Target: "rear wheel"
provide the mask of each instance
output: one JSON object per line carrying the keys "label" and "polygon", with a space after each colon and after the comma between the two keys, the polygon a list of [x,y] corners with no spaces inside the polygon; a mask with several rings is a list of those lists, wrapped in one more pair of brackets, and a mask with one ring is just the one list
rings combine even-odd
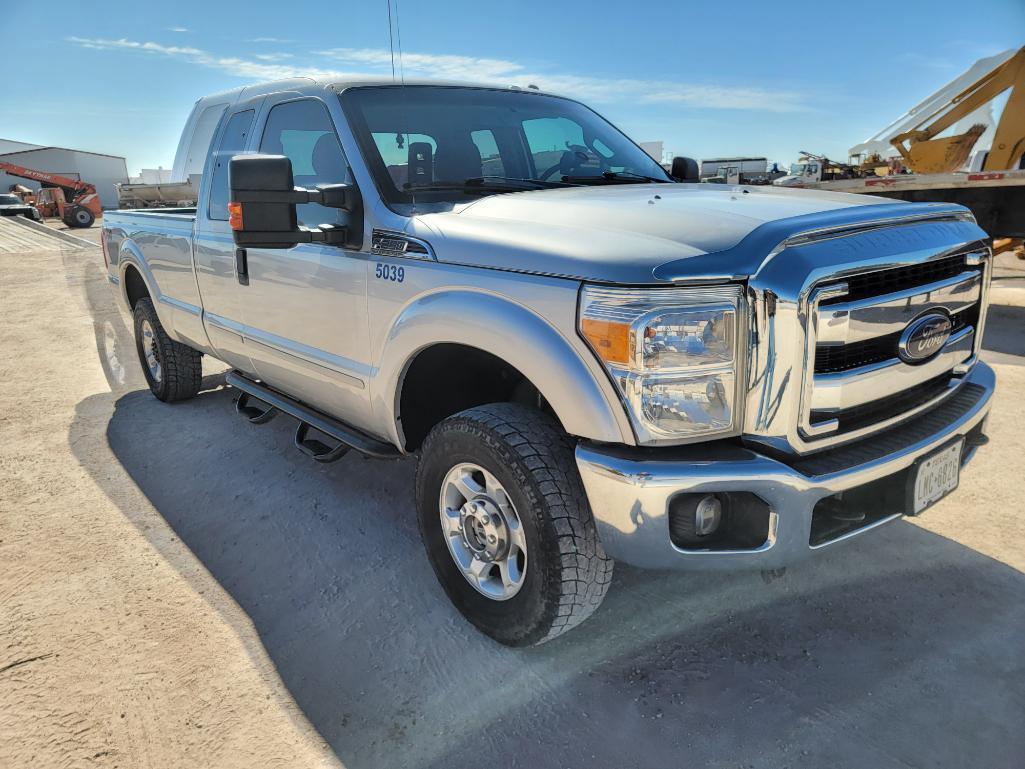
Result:
{"label": "rear wheel", "polygon": [[202,354],[194,349],[173,340],[167,335],[162,326],[150,299],[142,298],[137,301],[134,311],[134,319],[136,346],[143,372],[152,393],[159,399],[166,402],[182,400],[193,397],[200,390],[202,375]]}
{"label": "rear wheel", "polygon": [[603,552],[575,463],[572,440],[549,415],[525,406],[502,403],[470,409],[445,420],[432,429],[423,446],[417,469],[417,506],[421,534],[435,573],[455,606],[480,630],[506,646],[527,646],[542,643],[569,630],[591,615],[603,599],[611,580],[613,562]]}

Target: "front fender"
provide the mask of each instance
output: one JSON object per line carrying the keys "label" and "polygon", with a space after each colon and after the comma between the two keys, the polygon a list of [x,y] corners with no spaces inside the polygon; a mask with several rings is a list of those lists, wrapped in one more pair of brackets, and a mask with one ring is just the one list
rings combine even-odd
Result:
{"label": "front fender", "polygon": [[634,439],[622,407],[611,390],[611,384],[586,364],[580,354],[588,352],[578,347],[539,315],[504,297],[468,290],[456,290],[425,296],[413,301],[400,313],[389,332],[376,378],[381,384],[373,389],[374,412],[382,416],[396,445],[404,445],[397,417],[402,381],[409,366],[419,352],[436,344],[453,343],[481,349],[500,358],[528,378],[550,405],[566,431],[572,435],[608,443],[633,443]]}

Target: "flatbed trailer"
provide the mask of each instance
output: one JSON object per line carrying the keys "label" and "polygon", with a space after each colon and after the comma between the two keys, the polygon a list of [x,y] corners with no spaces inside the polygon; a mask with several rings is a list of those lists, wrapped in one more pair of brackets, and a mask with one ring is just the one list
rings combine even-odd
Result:
{"label": "flatbed trailer", "polygon": [[811,181],[796,185],[805,188],[841,192],[869,194],[916,202],[944,202],[961,204],[971,209],[979,225],[993,237],[996,246],[1003,249],[1020,248],[1025,236],[1025,170],[961,172],[939,174],[908,174],[815,182]]}

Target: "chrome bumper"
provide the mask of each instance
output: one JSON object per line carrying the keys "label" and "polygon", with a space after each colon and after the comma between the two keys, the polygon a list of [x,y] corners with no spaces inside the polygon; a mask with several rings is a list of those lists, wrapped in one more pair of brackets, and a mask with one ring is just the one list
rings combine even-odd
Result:
{"label": "chrome bumper", "polygon": [[[775,569],[795,562],[822,548],[857,535],[902,516],[894,514],[819,546],[810,545],[813,509],[821,499],[904,471],[922,457],[960,435],[964,436],[986,419],[995,385],[994,371],[984,363],[978,362],[964,383],[973,385],[979,397],[952,418],[937,425],[937,412],[926,413],[914,429],[903,425],[898,435],[912,435],[899,449],[875,458],[856,451],[837,452],[836,456],[853,460],[844,466],[830,466],[830,461],[794,462],[793,466],[737,445],[718,448],[694,446],[675,452],[667,449],[649,450],[578,444],[576,459],[604,548],[609,556],[638,567],[706,570]],[[761,547],[745,550],[683,550],[670,541],[668,508],[671,497],[681,492],[718,492],[750,492],[761,498],[770,508],[768,538]],[[970,459],[975,447],[966,447],[963,464]],[[862,443],[869,444],[880,441],[872,437]]]}

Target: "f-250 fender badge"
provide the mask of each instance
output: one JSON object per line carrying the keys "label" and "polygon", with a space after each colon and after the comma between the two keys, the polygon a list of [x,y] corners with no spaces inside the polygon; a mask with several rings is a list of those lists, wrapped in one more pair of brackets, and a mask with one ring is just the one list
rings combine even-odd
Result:
{"label": "f-250 fender badge", "polygon": [[913,320],[905,329],[901,335],[898,344],[898,355],[904,361],[911,364],[917,364],[925,362],[939,352],[950,337],[953,325],[950,316],[943,313],[932,312]]}

